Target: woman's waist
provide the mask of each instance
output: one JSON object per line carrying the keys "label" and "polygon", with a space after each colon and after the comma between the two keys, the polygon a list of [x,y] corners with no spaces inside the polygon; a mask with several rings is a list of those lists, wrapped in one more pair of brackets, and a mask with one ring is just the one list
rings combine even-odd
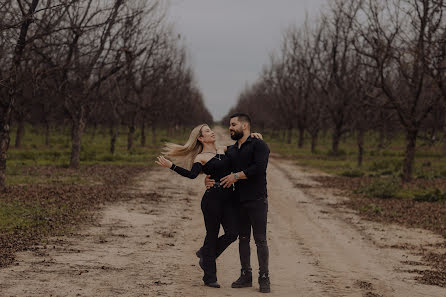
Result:
{"label": "woman's waist", "polygon": [[231,192],[230,193],[234,192],[235,189],[234,186],[226,187],[223,186],[222,182],[216,180],[212,187],[209,188],[208,191],[210,190],[214,191],[215,190],[227,192]]}
{"label": "woman's waist", "polygon": [[210,179],[212,179],[217,182],[218,181],[219,181],[224,177],[232,173],[229,170],[228,172],[224,172],[216,174],[217,173],[211,173],[207,175],[210,175]]}

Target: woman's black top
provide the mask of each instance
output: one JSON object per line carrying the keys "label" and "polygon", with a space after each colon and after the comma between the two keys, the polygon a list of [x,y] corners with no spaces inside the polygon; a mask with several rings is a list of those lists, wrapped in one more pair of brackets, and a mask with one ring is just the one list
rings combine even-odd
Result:
{"label": "woman's black top", "polygon": [[196,178],[202,171],[207,175],[210,175],[215,181],[219,181],[222,177],[229,175],[231,172],[231,164],[228,157],[224,154],[218,154],[207,162],[203,165],[199,162],[195,162],[190,170],[177,166],[173,164],[171,168],[169,168],[173,170],[179,174],[185,177],[192,179]]}

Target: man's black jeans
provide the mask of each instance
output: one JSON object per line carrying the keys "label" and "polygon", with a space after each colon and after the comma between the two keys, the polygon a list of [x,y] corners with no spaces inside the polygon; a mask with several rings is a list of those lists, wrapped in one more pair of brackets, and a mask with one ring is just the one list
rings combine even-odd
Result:
{"label": "man's black jeans", "polygon": [[240,231],[239,236],[239,250],[242,269],[251,269],[250,260],[250,244],[251,228],[252,226],[254,240],[257,247],[257,252],[259,264],[259,274],[268,273],[268,265],[269,253],[266,234],[268,205],[267,198],[263,199],[251,201],[247,201],[240,203],[240,208],[239,227]]}

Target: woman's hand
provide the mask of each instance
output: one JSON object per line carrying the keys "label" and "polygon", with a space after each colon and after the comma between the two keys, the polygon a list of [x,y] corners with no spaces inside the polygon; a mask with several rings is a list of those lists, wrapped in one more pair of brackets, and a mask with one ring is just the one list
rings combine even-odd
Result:
{"label": "woman's hand", "polygon": [[172,162],[168,160],[164,157],[162,156],[158,156],[157,158],[157,162],[156,160],[155,163],[163,167],[168,168],[170,169],[172,166]]}
{"label": "woman's hand", "polygon": [[253,134],[252,132],[250,136],[253,138],[256,138],[264,140],[263,139],[263,137],[261,133],[257,133],[253,132]]}

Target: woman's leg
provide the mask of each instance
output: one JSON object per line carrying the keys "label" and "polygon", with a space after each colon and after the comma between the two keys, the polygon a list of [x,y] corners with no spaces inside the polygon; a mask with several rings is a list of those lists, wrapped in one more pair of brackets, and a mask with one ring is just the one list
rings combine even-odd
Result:
{"label": "woman's leg", "polygon": [[237,202],[233,201],[232,197],[226,197],[226,198],[222,205],[222,209],[223,211],[221,223],[223,227],[225,233],[217,239],[216,254],[217,258],[222,254],[229,245],[236,241],[238,236],[239,230],[238,223],[239,219],[239,210]]}
{"label": "woman's leg", "polygon": [[217,281],[216,272],[216,248],[218,235],[220,227],[221,217],[221,210],[220,201],[213,191],[207,191],[203,197],[201,205],[202,210],[206,229],[206,235],[204,244],[202,250],[202,261],[201,265],[204,272],[203,281],[206,283],[212,283]]}

